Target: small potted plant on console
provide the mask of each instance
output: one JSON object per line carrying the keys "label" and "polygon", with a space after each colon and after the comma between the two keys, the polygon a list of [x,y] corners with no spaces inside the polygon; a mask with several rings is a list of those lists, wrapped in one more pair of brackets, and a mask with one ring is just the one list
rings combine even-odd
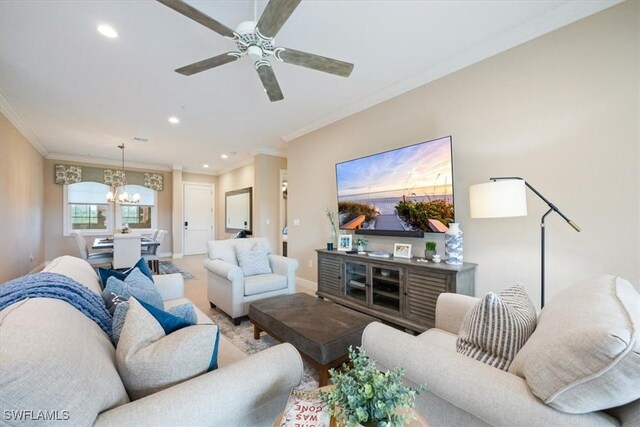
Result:
{"label": "small potted plant on console", "polygon": [[364,351],[360,347],[355,350],[350,346],[349,351],[349,362],[345,363],[340,371],[333,369],[329,370],[333,385],[329,392],[320,392],[324,404],[328,405],[330,414],[338,420],[338,425],[350,427],[362,426],[369,427],[399,427],[409,422],[413,418],[409,413],[396,411],[401,408],[411,408],[414,404],[415,396],[424,389],[424,385],[413,388],[403,384],[404,371],[402,367],[386,372],[382,372],[376,368],[374,361],[367,357]]}
{"label": "small potted plant on console", "polygon": [[427,241],[425,244],[425,253],[424,258],[428,260],[432,260],[433,256],[436,255],[436,242],[431,241]]}
{"label": "small potted plant on console", "polygon": [[365,247],[368,243],[368,240],[363,238],[358,238],[354,240],[354,244],[357,248],[357,251],[360,253],[365,251]]}

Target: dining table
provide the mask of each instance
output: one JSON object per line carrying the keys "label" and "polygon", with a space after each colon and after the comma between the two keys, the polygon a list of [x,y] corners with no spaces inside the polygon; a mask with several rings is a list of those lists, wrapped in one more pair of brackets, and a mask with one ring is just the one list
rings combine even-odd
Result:
{"label": "dining table", "polygon": [[[113,249],[113,238],[96,238],[92,245],[92,249]],[[160,246],[160,243],[156,241],[145,237],[141,237],[141,248],[150,248]]]}

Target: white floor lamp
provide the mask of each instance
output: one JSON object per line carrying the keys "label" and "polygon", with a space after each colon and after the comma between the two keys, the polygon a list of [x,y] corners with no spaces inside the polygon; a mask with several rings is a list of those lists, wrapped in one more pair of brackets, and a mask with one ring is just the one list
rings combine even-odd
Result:
{"label": "white floor lamp", "polygon": [[575,223],[568,218],[553,204],[522,178],[518,177],[494,177],[487,183],[472,185],[470,189],[470,205],[472,218],[492,218],[526,216],[527,212],[525,185],[549,206],[549,210],[542,216],[540,225],[541,229],[541,309],[544,305],[545,299],[544,293],[545,289],[545,218],[552,212],[556,212],[570,225],[578,232],[582,231]]}

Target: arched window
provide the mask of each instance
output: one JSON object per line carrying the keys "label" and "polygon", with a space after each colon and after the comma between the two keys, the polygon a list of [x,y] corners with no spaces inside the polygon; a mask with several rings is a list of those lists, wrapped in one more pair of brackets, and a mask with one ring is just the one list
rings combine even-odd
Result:
{"label": "arched window", "polygon": [[85,234],[102,234],[111,233],[112,227],[112,211],[106,200],[106,195],[110,189],[107,185],[95,182],[81,182],[64,186],[64,198],[63,202],[64,220],[64,235],[68,236],[71,231],[81,231]]}
{"label": "arched window", "polygon": [[131,195],[136,193],[140,195],[140,199],[138,203],[134,204],[116,204],[116,228],[121,228],[127,223],[130,229],[149,230],[154,228],[158,228],[157,221],[156,196],[157,192],[145,187],[137,185],[127,185],[126,188],[122,187],[118,188],[120,193],[126,191]]}

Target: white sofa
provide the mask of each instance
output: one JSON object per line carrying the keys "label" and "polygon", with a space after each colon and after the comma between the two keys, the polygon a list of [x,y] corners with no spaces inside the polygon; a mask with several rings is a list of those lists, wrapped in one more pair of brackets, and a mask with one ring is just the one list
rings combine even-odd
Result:
{"label": "white sofa", "polygon": [[[207,271],[208,281],[207,296],[212,308],[216,306],[230,316],[237,326],[240,322],[240,318],[248,314],[250,303],[259,300],[279,295],[295,293],[295,273],[298,267],[298,261],[292,258],[285,257],[271,253],[271,248],[267,238],[246,238],[209,241],[207,244],[208,248],[208,259],[204,261],[204,266]],[[236,247],[251,249],[256,245],[259,245],[267,249],[269,264],[273,273],[245,277],[236,257]]]}
{"label": "white sofa", "polygon": [[[45,423],[80,426],[96,425],[123,426],[174,426],[178,425],[201,426],[270,426],[284,407],[290,391],[299,384],[302,374],[302,362],[299,354],[291,344],[282,344],[248,357],[221,334],[218,360],[219,368],[138,400],[130,401],[115,365],[115,348],[106,334],[99,326],[71,305],[61,300],[45,298],[32,298],[12,304],[0,312],[0,409],[1,424],[20,425],[43,425],[43,421],[34,419],[41,410],[56,418]],[[98,276],[85,260],[64,255],[48,264],[45,271],[67,275],[96,293],[101,293]],[[187,302],[183,295],[183,280],[181,274],[154,276],[166,308]],[[19,411],[32,411],[22,422],[15,420]],[[211,322],[208,317],[195,308],[200,322]]]}
{"label": "white sofa", "polygon": [[[640,398],[617,408],[578,414],[562,412],[545,403],[535,395],[526,379],[511,372],[516,360],[508,372],[498,369],[456,352],[456,338],[466,313],[479,299],[457,294],[444,293],[437,299],[435,327],[417,336],[408,334],[380,323],[372,323],[364,330],[362,342],[367,355],[373,358],[383,370],[403,366],[406,380],[412,384],[426,384],[427,389],[416,398],[416,409],[428,422],[430,426],[603,426],[640,426]],[[584,318],[596,316],[601,319],[612,311],[598,306],[598,301],[583,305],[577,296],[587,286],[582,282],[566,304],[547,304],[539,317],[540,323],[548,307],[556,311],[564,321],[545,324],[546,330],[562,328],[566,331],[576,331],[576,339],[589,340],[580,328]],[[620,328],[611,336],[615,339],[616,333],[627,342],[627,362],[631,364],[630,372],[640,373],[640,345],[637,328],[640,322],[640,294],[627,287],[626,302],[634,315],[629,317],[625,328]],[[528,346],[539,346],[544,343],[536,335],[540,336],[541,322],[517,356]],[[578,400],[589,394],[596,395],[607,386],[603,384],[592,385],[590,391],[578,390]],[[615,368],[608,367],[572,387],[580,387]],[[557,345],[540,346],[552,357],[561,357]],[[573,303],[578,316],[557,312]],[[603,358],[606,364],[610,362],[607,356],[615,362],[619,356],[613,351]],[[626,393],[616,389],[617,384],[602,395]],[[574,366],[583,366],[577,356],[568,362]],[[640,382],[636,382],[633,395],[638,396]],[[636,338],[629,338],[626,331],[635,330]],[[617,313],[624,319],[628,313]],[[560,293],[555,298],[563,298]]]}

